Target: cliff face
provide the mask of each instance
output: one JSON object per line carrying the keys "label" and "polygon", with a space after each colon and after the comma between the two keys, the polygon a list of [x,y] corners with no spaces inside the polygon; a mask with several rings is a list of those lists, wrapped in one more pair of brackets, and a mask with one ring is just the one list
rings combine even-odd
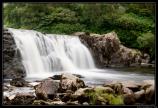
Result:
{"label": "cliff face", "polygon": [[18,48],[17,48],[14,40],[11,33],[7,30],[9,29],[3,29],[3,51],[2,49],[3,55],[3,78],[20,78],[25,77],[26,73],[25,74],[25,70],[22,64],[22,60],[20,59],[22,59],[19,51]]}
{"label": "cliff face", "polygon": [[101,35],[97,34],[87,34],[83,32],[78,32],[73,34],[73,35],[79,36],[80,40],[88,47],[92,54],[95,60],[96,64],[98,67],[113,66],[131,66],[135,65],[137,66],[141,64],[143,62],[147,63],[149,58],[148,54],[147,57],[143,58],[144,55],[138,50],[136,49],[131,49],[126,47],[121,44],[119,39],[116,33],[114,32],[109,33]]}

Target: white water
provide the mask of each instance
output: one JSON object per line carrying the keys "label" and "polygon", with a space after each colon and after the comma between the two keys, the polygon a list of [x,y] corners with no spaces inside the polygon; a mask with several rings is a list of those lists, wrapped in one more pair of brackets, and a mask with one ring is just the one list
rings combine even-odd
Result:
{"label": "white water", "polygon": [[59,71],[75,72],[76,70],[95,69],[95,65],[92,57],[88,49],[82,44],[77,36],[60,35],[50,34],[45,35],[39,32],[31,30],[22,30],[9,28],[9,29],[13,34],[14,39],[18,48],[19,49],[22,56],[22,62],[26,70],[27,76],[28,77],[44,77],[48,75],[54,75],[51,73]]}

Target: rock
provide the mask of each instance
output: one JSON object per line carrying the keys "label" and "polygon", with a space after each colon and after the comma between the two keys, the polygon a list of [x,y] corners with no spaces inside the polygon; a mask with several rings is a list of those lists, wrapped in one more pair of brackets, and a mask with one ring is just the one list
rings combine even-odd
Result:
{"label": "rock", "polygon": [[11,105],[11,103],[8,97],[7,96],[3,96],[3,104],[6,105]]}
{"label": "rock", "polygon": [[145,99],[147,104],[154,104],[155,102],[155,87],[153,85],[151,86],[145,90]]}
{"label": "rock", "polygon": [[145,91],[143,90],[141,90],[134,93],[135,100],[136,99],[138,102],[140,99],[144,99]]}
{"label": "rock", "polygon": [[127,105],[134,105],[135,103],[135,99],[134,94],[125,94],[124,97],[124,104]]}
{"label": "rock", "polygon": [[50,100],[46,100],[48,101],[42,100],[35,100],[33,103],[33,105],[64,105],[65,103],[60,100],[54,100],[56,101],[52,100],[54,101]]}
{"label": "rock", "polygon": [[78,102],[82,104],[83,103],[88,101],[89,99],[86,94],[86,93],[93,92],[94,92],[94,88],[90,88],[86,87],[88,88],[82,88],[78,89],[75,93],[71,95],[71,98],[74,100],[78,100]]}
{"label": "rock", "polygon": [[12,99],[10,101],[12,105],[31,105],[35,98],[35,96],[31,93],[17,93],[19,94],[15,94],[17,95]]}
{"label": "rock", "polygon": [[133,94],[133,91],[128,88],[124,87],[123,88],[123,94]]}
{"label": "rock", "polygon": [[145,53],[144,53],[142,57],[142,63],[148,64],[150,60],[150,58],[149,54]]}
{"label": "rock", "polygon": [[86,102],[83,102],[85,103],[81,103],[84,105],[90,105]]}
{"label": "rock", "polygon": [[52,104],[55,105],[64,105],[65,103],[60,100],[61,101],[53,101]]}
{"label": "rock", "polygon": [[78,101],[71,101],[73,102],[70,101],[65,104],[70,105],[79,105]]}
{"label": "rock", "polygon": [[98,96],[95,103],[97,105],[106,105],[107,101],[107,99],[106,101],[103,97],[99,96]]}
{"label": "rock", "polygon": [[45,100],[49,98],[49,99],[53,99],[56,95],[57,91],[58,93],[59,86],[59,82],[57,82],[49,78],[50,79],[47,79],[43,80],[40,84],[35,86],[35,92],[37,96],[38,99],[44,99]]}
{"label": "rock", "polygon": [[13,37],[11,32],[7,29],[3,29],[3,51],[2,49],[3,55],[3,78],[13,79],[14,78],[22,78],[26,76],[26,72],[24,67],[22,63],[21,56],[20,52],[16,45]]}
{"label": "rock", "polygon": [[103,93],[114,93],[114,90],[113,89],[109,87],[97,86],[93,89],[96,90],[98,89],[103,91]]}
{"label": "rock", "polygon": [[10,85],[18,87],[23,87],[28,85],[28,81],[27,83],[24,79],[20,78],[15,78],[14,80],[13,78],[11,82],[10,80]]}
{"label": "rock", "polygon": [[76,91],[77,89],[85,87],[85,85],[84,81],[73,75],[69,74],[62,74],[62,77],[60,81],[60,91],[62,92],[66,92],[64,91],[69,90]]}
{"label": "rock", "polygon": [[140,87],[140,85],[133,81],[124,81],[122,82],[121,82],[123,86],[123,87],[128,88],[135,92],[136,91],[138,91]]}
{"label": "rock", "polygon": [[64,102],[65,102],[69,101],[72,97],[72,94],[71,93],[67,93],[60,99]]}
{"label": "rock", "polygon": [[56,80],[60,80],[62,75],[55,75],[52,77],[50,77],[51,79]]}
{"label": "rock", "polygon": [[154,80],[146,80],[142,81],[141,85],[141,89],[142,89],[146,90],[148,87],[153,86],[155,87]]}
{"label": "rock", "polygon": [[112,82],[108,84],[105,84],[102,86],[107,87],[108,87],[112,88],[115,93],[118,94],[123,94],[123,87],[122,83],[115,81]]}
{"label": "rock", "polygon": [[110,32],[110,33],[99,35],[101,34],[98,34],[90,33],[90,35],[85,33],[73,33],[79,37],[82,43],[88,47],[92,54],[96,62],[96,65],[100,67],[104,67],[107,66],[107,67],[111,66],[115,67],[122,66],[140,66],[140,64],[143,60],[147,60],[150,58],[148,57],[142,59],[143,55],[139,50],[135,49],[128,48],[124,46],[121,44],[119,39],[116,33],[114,32]]}
{"label": "rock", "polygon": [[42,100],[34,100],[32,104],[35,105],[52,105],[51,102],[49,102]]}

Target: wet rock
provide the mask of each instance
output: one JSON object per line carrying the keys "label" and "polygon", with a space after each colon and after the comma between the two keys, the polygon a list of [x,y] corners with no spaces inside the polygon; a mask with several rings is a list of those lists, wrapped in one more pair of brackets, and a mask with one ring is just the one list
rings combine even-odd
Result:
{"label": "wet rock", "polygon": [[14,80],[13,78],[11,82],[10,80],[10,85],[18,87],[23,87],[28,85],[28,81],[27,83],[24,79],[20,78],[15,78]]}
{"label": "wet rock", "polygon": [[61,101],[53,101],[52,104],[55,105],[64,105],[65,103]]}
{"label": "wet rock", "polygon": [[62,77],[60,81],[60,92],[66,92],[64,91],[69,90],[76,91],[77,89],[85,87],[85,85],[84,81],[73,75],[69,74],[62,74]]}
{"label": "wet rock", "polygon": [[140,101],[142,98],[144,101],[145,90],[141,90],[134,93],[135,100],[136,99],[138,101]]}
{"label": "wet rock", "polygon": [[35,96],[31,93],[19,93],[17,94],[16,94],[14,98],[10,100],[11,104],[14,105],[31,105],[34,100],[35,100]]}
{"label": "wet rock", "polygon": [[136,91],[138,91],[140,87],[140,85],[133,81],[124,81],[122,82],[121,82],[123,86],[123,87],[128,88],[135,92]]}
{"label": "wet rock", "polygon": [[79,105],[78,101],[70,101],[65,104],[69,105]]}
{"label": "wet rock", "polygon": [[135,99],[134,94],[125,94],[124,97],[124,104],[127,105],[134,105],[136,100]]}
{"label": "wet rock", "polygon": [[142,89],[146,90],[148,87],[153,86],[155,87],[154,80],[146,80],[142,81],[141,85],[141,89]]}
{"label": "wet rock", "polygon": [[118,94],[123,94],[123,87],[122,83],[115,81],[112,82],[108,84],[105,84],[102,86],[107,87],[108,87],[112,88],[115,93]]}
{"label": "wet rock", "polygon": [[3,96],[3,104],[6,105],[11,105],[11,103],[8,97],[7,96]]}
{"label": "wet rock", "polygon": [[115,67],[122,66],[140,66],[141,62],[148,61],[149,57],[146,57],[142,58],[143,56],[141,55],[143,55],[139,50],[135,49],[128,48],[124,46],[121,44],[119,39],[116,33],[114,32],[110,32],[110,33],[99,35],[101,34],[95,34],[89,33],[91,34],[81,33],[73,33],[79,37],[82,43],[88,47],[92,54],[94,59],[95,59],[96,63],[96,65],[100,67],[104,67],[107,66],[107,67],[111,66]]}
{"label": "wet rock", "polygon": [[2,49],[3,55],[3,77],[6,78],[12,79],[15,78],[22,78],[26,76],[26,72],[23,65],[22,64],[21,55],[19,51],[19,50],[16,45],[13,37],[11,32],[9,31],[7,30],[9,29],[3,29],[3,51]]}
{"label": "wet rock", "polygon": [[153,86],[151,86],[145,90],[145,99],[147,104],[154,104],[155,102],[155,87]]}
{"label": "wet rock", "polygon": [[128,88],[124,87],[123,88],[123,94],[133,94],[133,91]]}
{"label": "wet rock", "polygon": [[51,103],[43,100],[34,100],[32,104],[35,105],[53,105]]}
{"label": "wet rock", "polygon": [[83,102],[85,103],[81,103],[84,105],[90,105],[86,102]]}
{"label": "wet rock", "polygon": [[69,101],[72,97],[72,94],[71,93],[67,93],[60,99],[64,102],[65,102]]}
{"label": "wet rock", "polygon": [[94,88],[90,88],[86,87],[88,88],[82,88],[78,89],[75,93],[71,95],[71,98],[74,100],[78,100],[80,104],[81,102],[81,104],[88,101],[89,101],[89,99],[86,94],[86,93],[93,92],[94,92]]}
{"label": "wet rock", "polygon": [[49,98],[49,99],[53,99],[56,95],[57,91],[58,93],[59,86],[59,82],[57,82],[49,78],[50,79],[47,79],[43,80],[40,84],[35,86],[35,92],[37,96],[38,99],[44,99],[45,100]]}
{"label": "wet rock", "polygon": [[56,80],[60,80],[62,75],[55,75],[52,77],[50,77],[51,79]]}

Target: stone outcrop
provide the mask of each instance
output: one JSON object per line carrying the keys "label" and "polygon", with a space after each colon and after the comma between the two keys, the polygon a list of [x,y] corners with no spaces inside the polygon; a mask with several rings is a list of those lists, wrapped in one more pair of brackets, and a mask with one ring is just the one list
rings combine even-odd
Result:
{"label": "stone outcrop", "polygon": [[41,83],[35,86],[35,92],[38,99],[44,99],[42,100],[51,99],[55,98],[57,91],[58,93],[59,86],[59,82],[57,82],[49,78],[44,80],[41,82]]}
{"label": "stone outcrop", "polygon": [[81,32],[77,32],[72,35],[80,36],[79,37],[82,43],[86,45],[88,47],[92,54],[98,67],[113,66],[138,66],[142,64],[140,63],[148,63],[150,58],[148,54],[142,54],[139,50],[135,49],[128,48],[122,45],[116,33],[115,32],[111,32],[106,34],[98,35],[100,34],[92,34]]}
{"label": "stone outcrop", "polygon": [[23,65],[22,65],[20,52],[19,52],[18,48],[17,48],[14,40],[11,33],[7,30],[9,29],[3,29],[3,51],[2,49],[3,53],[3,77],[6,78],[22,78],[26,76],[25,70]]}
{"label": "stone outcrop", "polygon": [[62,74],[60,82],[60,89],[59,87],[61,93],[62,92],[66,92],[68,90],[75,91],[80,88],[84,88],[85,86],[85,85],[84,81],[73,75],[66,73],[67,74]]}

